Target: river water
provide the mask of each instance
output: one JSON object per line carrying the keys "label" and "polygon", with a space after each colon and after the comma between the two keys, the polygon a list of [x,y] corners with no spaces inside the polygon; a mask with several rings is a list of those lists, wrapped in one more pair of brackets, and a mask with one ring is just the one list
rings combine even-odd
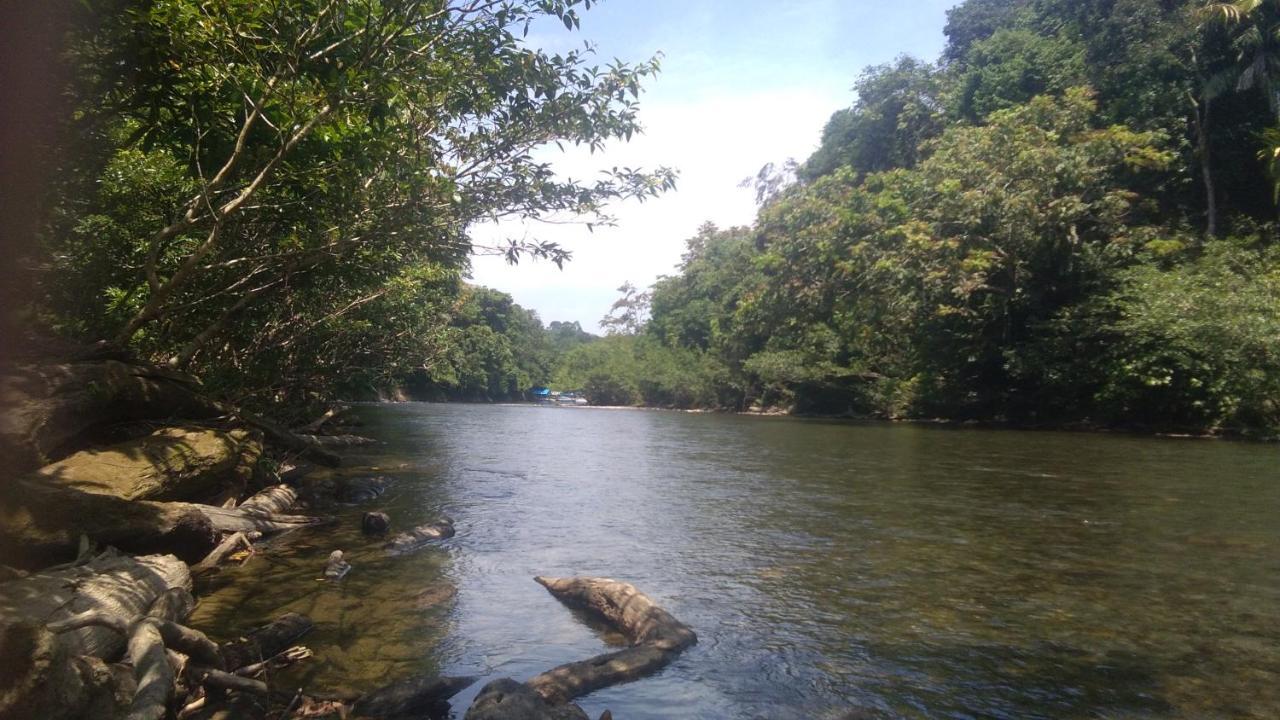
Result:
{"label": "river water", "polygon": [[[482,677],[454,701],[457,718],[489,678],[526,678],[562,663],[601,653],[621,639],[563,607],[531,579],[535,575],[597,575],[629,580],[697,631],[700,642],[657,676],[594,693],[578,702],[594,717],[608,707],[616,718],[1280,718],[1280,450],[1271,445],[1063,433],[1002,431],[649,411],[412,403],[360,407],[365,433],[386,443],[353,453],[344,474],[383,474],[395,479],[393,490],[367,506],[340,509],[341,526],[289,536],[208,582],[194,624],[225,637],[290,609],[311,615],[318,629],[304,641],[317,655],[287,672],[285,687],[365,689],[418,671]],[[386,558],[358,532],[358,517],[366,509],[385,509],[401,529],[447,512],[458,523],[456,538],[408,557]],[[346,550],[354,570],[340,584],[316,580],[331,549]]]}

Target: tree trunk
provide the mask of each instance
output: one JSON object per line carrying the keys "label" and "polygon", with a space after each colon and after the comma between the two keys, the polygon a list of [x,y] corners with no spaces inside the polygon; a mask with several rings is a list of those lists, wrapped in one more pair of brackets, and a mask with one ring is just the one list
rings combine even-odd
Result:
{"label": "tree trunk", "polygon": [[587,610],[599,616],[629,637],[634,644],[631,648],[560,666],[530,679],[526,684],[552,705],[564,703],[598,689],[637,679],[653,673],[670,663],[684,649],[698,641],[695,633],[630,584],[606,578],[554,578],[538,577],[534,579],[565,604]]}
{"label": "tree trunk", "polygon": [[39,480],[24,479],[0,483],[0,558],[5,558],[5,564],[30,567],[74,558],[82,535],[100,545],[111,545],[135,553],[165,552],[174,554],[186,562],[197,563],[215,548],[222,534],[241,532],[260,532],[265,535],[329,522],[324,518],[278,514],[251,501],[233,509],[179,502],[128,501],[111,496],[86,493],[75,489],[51,486]]}
{"label": "tree trunk", "polygon": [[1206,98],[1199,102],[1193,95],[1191,102],[1193,109],[1193,121],[1197,144],[1197,154],[1206,196],[1206,232],[1209,237],[1216,237],[1218,233],[1218,213],[1216,197],[1216,188],[1212,170],[1211,139],[1210,133],[1211,111],[1211,99]]}
{"label": "tree trunk", "polygon": [[[0,584],[0,626],[27,619],[42,624],[57,623],[92,611],[128,623],[145,614],[159,601],[165,615],[182,610],[183,603],[170,597],[170,590],[190,591],[191,578],[186,564],[172,555],[150,556],[135,558],[112,551],[108,551],[79,566],[34,573],[23,579]],[[60,633],[56,638],[70,655],[91,656],[111,661],[119,658],[125,649],[125,638],[118,632],[99,625]]]}

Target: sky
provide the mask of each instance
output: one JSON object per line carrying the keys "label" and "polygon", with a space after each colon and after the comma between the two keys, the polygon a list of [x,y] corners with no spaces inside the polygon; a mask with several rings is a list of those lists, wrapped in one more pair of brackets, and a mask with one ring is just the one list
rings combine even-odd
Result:
{"label": "sky", "polygon": [[959,0],[919,0],[913,3],[887,3],[880,0],[608,0],[580,13],[581,29],[573,32],[548,24],[530,33],[527,43],[554,53],[593,42],[602,64],[614,58],[636,63],[662,52],[662,72],[646,84],[638,113],[645,132],[628,143],[612,143],[601,153],[549,148],[539,156],[563,175],[590,179],[601,169],[617,166],[648,168],[668,165],[679,172],[678,188],[655,200],[614,203],[607,210],[617,220],[614,227],[511,222],[472,229],[477,244],[496,244],[508,237],[556,241],[574,253],[562,271],[550,263],[525,261],[513,267],[497,256],[475,256],[471,281],[512,294],[518,304],[537,311],[543,321],[576,321],[594,333],[626,281],[644,289],[661,276],[674,274],[687,240],[705,221],[724,227],[751,224],[756,209],[754,191],[738,184],[767,164],[807,158],[818,145],[823,127],[832,113],[853,103],[852,85],[865,66],[886,63],[903,54],[935,60],[943,48],[946,10]]}

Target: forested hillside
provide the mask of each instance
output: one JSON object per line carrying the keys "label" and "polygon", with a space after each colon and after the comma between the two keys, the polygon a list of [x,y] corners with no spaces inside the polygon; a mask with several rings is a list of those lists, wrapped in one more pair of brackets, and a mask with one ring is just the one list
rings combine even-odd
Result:
{"label": "forested hillside", "polygon": [[830,117],[817,152],[803,162],[764,170],[755,181],[763,204],[752,227],[720,229],[707,225],[692,238],[676,274],[619,301],[622,314],[648,313],[648,323],[628,322],[613,337],[570,354],[560,375],[608,402],[738,408],[773,406],[804,412],[1186,430],[1274,430],[1280,426],[1280,248],[1276,241],[1280,99],[1280,1],[1219,3],[1179,0],[968,0],[948,13],[946,50],[935,63],[909,57],[864,70],[856,83],[856,103]]}
{"label": "forested hillside", "polygon": [[235,403],[287,413],[340,396],[383,390],[410,380],[437,394],[472,397],[500,395],[525,383],[543,360],[512,350],[537,322],[504,299],[464,284],[470,256],[479,251],[562,263],[569,255],[555,244],[516,240],[499,247],[476,247],[468,234],[477,223],[504,218],[597,218],[609,200],[649,197],[674,186],[673,171],[617,169],[578,181],[559,178],[532,151],[549,143],[595,147],[636,134],[639,84],[657,71],[657,63],[597,63],[590,48],[550,55],[522,42],[531,25],[554,23],[575,30],[588,0],[435,3],[427,0],[231,2],[109,0],[95,3],[60,2],[46,13],[55,25],[63,114],[54,118],[56,141],[40,151],[52,169],[38,238],[22,261],[34,276],[24,311],[35,330],[85,342],[102,341],[201,378],[209,392]]}

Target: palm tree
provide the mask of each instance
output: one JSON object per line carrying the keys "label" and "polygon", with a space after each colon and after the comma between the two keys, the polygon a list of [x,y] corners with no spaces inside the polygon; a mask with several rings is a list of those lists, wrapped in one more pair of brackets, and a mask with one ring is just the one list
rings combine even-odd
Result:
{"label": "palm tree", "polygon": [[1209,84],[1220,87],[1233,85],[1236,92],[1246,92],[1255,89],[1262,93],[1276,122],[1276,126],[1263,133],[1260,157],[1265,163],[1276,187],[1276,200],[1280,203],[1280,0],[1237,0],[1233,2],[1208,2],[1202,10],[1208,21],[1225,26],[1231,35],[1231,47],[1236,53],[1235,64],[1223,72],[1223,77],[1210,79]]}

